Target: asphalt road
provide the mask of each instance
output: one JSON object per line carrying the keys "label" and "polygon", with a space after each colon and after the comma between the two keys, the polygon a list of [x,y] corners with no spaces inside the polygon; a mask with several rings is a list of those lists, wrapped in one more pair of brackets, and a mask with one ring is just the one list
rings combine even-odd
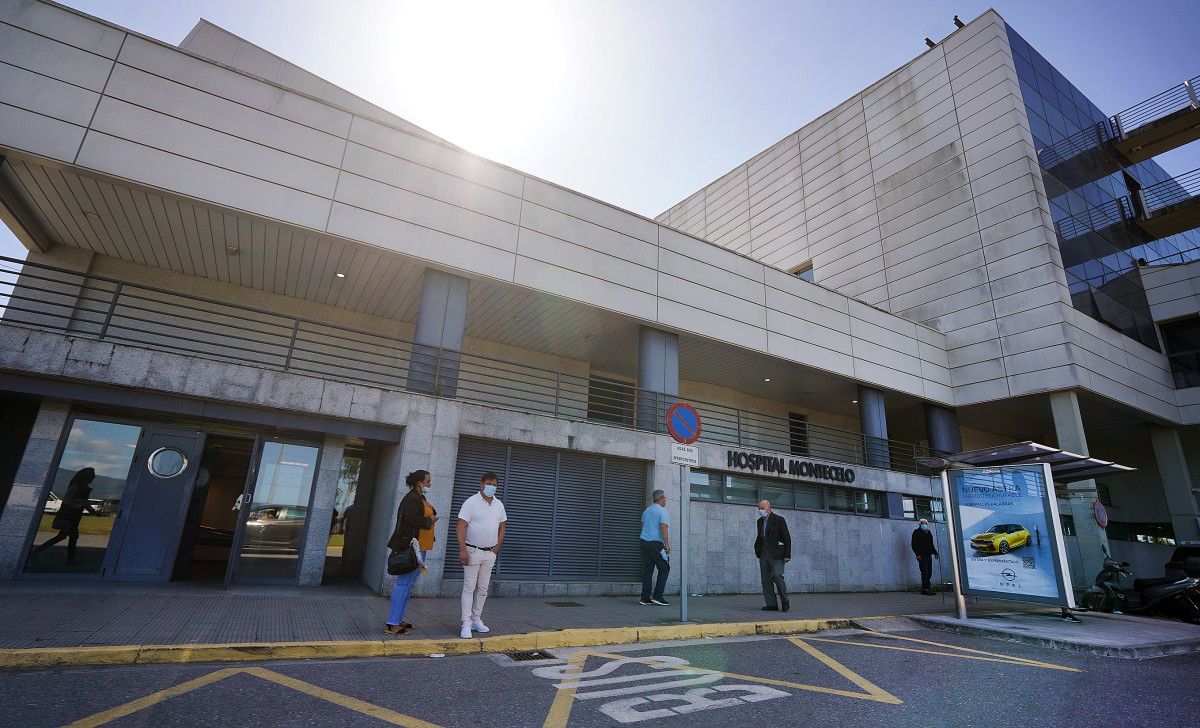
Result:
{"label": "asphalt road", "polygon": [[1139,661],[1094,657],[919,629],[886,636],[853,631],[828,632],[807,636],[695,641],[556,651],[560,659],[519,662],[502,655],[171,666],[93,667],[0,673],[0,724],[28,728],[63,725],[166,728],[176,726],[476,726],[611,727],[629,724],[688,727],[837,725],[848,726],[1146,725],[1195,727],[1200,701],[1194,678],[1200,671],[1200,654]]}

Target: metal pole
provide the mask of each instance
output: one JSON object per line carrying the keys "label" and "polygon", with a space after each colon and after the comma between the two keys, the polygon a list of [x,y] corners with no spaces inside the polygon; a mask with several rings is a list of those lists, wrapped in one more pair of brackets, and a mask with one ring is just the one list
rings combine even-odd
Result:
{"label": "metal pole", "polygon": [[687,622],[688,588],[688,561],[687,557],[688,507],[690,499],[690,467],[686,465],[680,465],[680,511],[678,544],[681,581],[680,606],[680,622]]}
{"label": "metal pole", "polygon": [[943,495],[944,512],[946,517],[951,560],[956,609],[956,617],[961,620],[967,620],[965,599],[961,589],[959,574],[963,573],[963,569],[958,568],[960,558],[956,534],[954,509],[950,497],[950,487],[947,473],[943,471],[941,475]]}

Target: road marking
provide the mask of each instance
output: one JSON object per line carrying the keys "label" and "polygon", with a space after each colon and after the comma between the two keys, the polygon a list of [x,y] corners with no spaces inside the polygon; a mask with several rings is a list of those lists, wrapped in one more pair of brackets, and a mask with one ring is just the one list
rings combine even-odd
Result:
{"label": "road marking", "polygon": [[[635,656],[580,650],[572,653],[566,665],[547,666],[533,669],[536,676],[559,680],[555,697],[542,728],[566,728],[574,702],[658,691],[666,688],[711,683],[725,678],[758,684],[726,685],[693,688],[680,693],[663,693],[612,700],[599,706],[600,711],[620,722],[632,722],[784,697],[790,694],[767,686],[772,686],[866,700],[899,706],[902,701],[815,647],[796,637],[788,637],[789,641],[860,688],[861,692],[722,671],[690,665],[685,659],[669,656]],[[660,672],[610,678],[602,677],[627,664],[642,664]],[[683,702],[668,709],[637,710],[635,706],[668,701]],[[586,660],[593,657],[608,660],[605,664],[593,670],[585,670]],[[667,670],[684,673],[688,678],[681,680],[662,679]],[[707,696],[740,691],[746,695],[713,699]],[[646,684],[612,688],[606,686],[645,680]],[[601,690],[585,690],[601,684],[607,687]]]}
{"label": "road marking", "polygon": [[439,728],[437,725],[409,716],[339,693],[263,668],[251,667],[244,669],[244,672],[294,690],[335,704],[395,725],[403,726],[407,728]]}
{"label": "road marking", "polygon": [[93,728],[155,705],[166,700],[221,680],[234,674],[241,672],[241,668],[226,668],[151,694],[116,707],[70,723],[64,728]]}
{"label": "road marking", "polygon": [[872,633],[884,638],[909,641],[954,650],[959,653],[972,653],[970,654],[958,654],[931,650],[837,639],[811,637],[807,639],[814,641],[920,653],[946,657],[994,662],[1023,666],[1074,672],[1083,672],[1085,670],[1019,657],[990,652],[914,638],[898,636],[893,634]]}
{"label": "road marking", "polygon": [[245,668],[225,668],[98,713],[68,724],[65,728],[94,728],[153,706],[165,701],[238,674],[248,674],[323,700],[404,728],[440,728],[437,725],[298,680],[264,668],[249,667]]}

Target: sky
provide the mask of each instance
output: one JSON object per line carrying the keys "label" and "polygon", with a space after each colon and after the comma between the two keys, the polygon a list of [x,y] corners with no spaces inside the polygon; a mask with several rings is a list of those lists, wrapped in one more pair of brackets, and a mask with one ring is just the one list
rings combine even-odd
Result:
{"label": "sky", "polygon": [[[780,1],[758,0],[518,0],[483,2],[372,0],[158,0],[67,0],[67,5],[163,41],[179,43],[202,17],[472,152],[651,218],[924,51],[924,37],[940,40],[953,30],[954,14],[968,22],[990,7],[987,2],[927,0]],[[992,7],[1105,112],[1114,113],[1200,73],[1195,31],[1200,25],[1200,3],[1193,0],[1055,0],[995,0]],[[1200,168],[1200,141],[1157,159],[1167,171],[1176,174]],[[0,224],[0,255],[23,257],[24,248]]]}

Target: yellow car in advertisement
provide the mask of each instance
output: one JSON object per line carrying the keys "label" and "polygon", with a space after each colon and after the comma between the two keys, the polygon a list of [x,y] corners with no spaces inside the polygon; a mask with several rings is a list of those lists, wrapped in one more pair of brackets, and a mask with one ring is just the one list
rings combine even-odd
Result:
{"label": "yellow car in advertisement", "polygon": [[970,544],[973,549],[981,553],[994,554],[1007,554],[1013,549],[1027,544],[1031,536],[1030,532],[1023,526],[1016,524],[997,524],[978,534],[971,537]]}

